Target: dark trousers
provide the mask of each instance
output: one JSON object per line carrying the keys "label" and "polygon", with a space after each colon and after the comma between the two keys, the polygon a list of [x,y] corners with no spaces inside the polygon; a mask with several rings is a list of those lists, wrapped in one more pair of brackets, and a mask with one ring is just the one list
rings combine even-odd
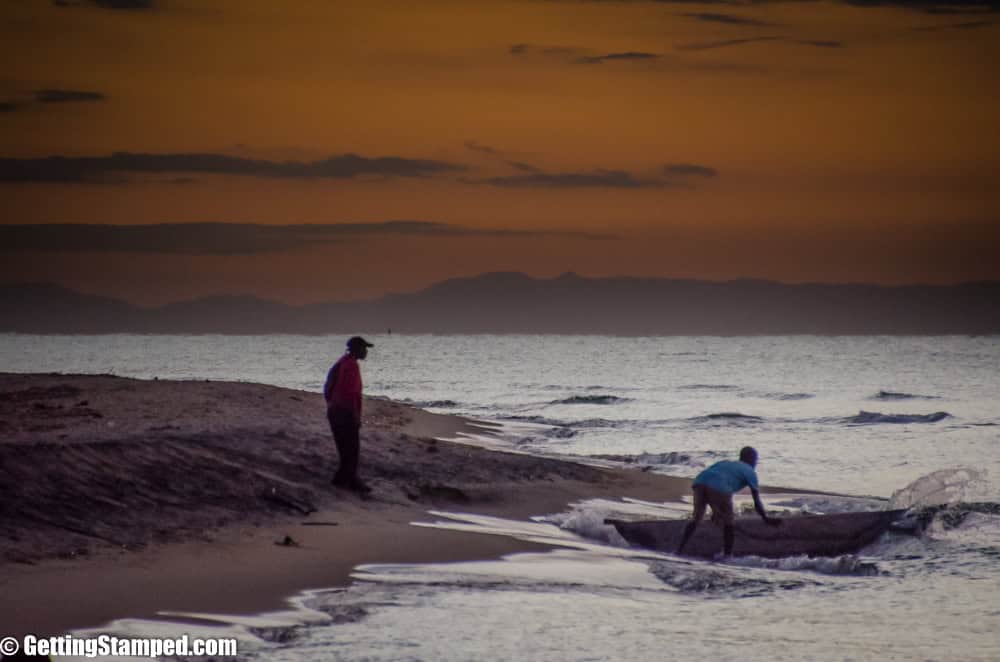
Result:
{"label": "dark trousers", "polygon": [[338,485],[348,485],[358,480],[357,474],[360,450],[360,427],[351,414],[334,411],[328,411],[327,415],[340,460],[339,468],[333,480]]}

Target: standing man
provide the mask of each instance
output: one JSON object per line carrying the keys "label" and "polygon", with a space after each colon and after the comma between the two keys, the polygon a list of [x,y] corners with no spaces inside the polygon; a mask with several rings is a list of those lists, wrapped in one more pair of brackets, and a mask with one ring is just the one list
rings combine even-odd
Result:
{"label": "standing man", "polygon": [[338,451],[340,465],[332,481],[335,486],[352,490],[365,495],[372,490],[357,475],[360,450],[360,433],[362,410],[362,381],[358,361],[367,358],[368,348],[375,346],[358,335],[347,340],[347,352],[331,367],[325,383],[324,394],[327,406],[327,416]]}
{"label": "standing man", "polygon": [[755,510],[768,525],[776,526],[781,523],[779,519],[768,517],[759,496],[759,489],[755,466],[757,462],[757,450],[748,446],[741,449],[739,461],[722,461],[715,463],[697,475],[693,483],[693,519],[686,526],[676,554],[681,554],[689,539],[696,529],[705,513],[706,505],[712,506],[712,521],[721,520],[723,526],[724,556],[731,556],[734,542],[734,512],[732,495],[747,486],[751,489]]}

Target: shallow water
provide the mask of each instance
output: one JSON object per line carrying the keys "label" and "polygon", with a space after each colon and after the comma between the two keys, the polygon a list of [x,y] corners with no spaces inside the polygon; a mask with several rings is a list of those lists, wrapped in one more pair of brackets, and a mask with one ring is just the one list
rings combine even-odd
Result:
{"label": "shallow water", "polygon": [[[997,561],[1000,556],[1000,516],[957,507],[963,519],[935,517],[923,536],[889,534],[862,554],[825,559],[798,557],[782,559],[738,558],[723,562],[699,561],[625,547],[612,528],[600,524],[607,515],[676,517],[682,511],[674,505],[589,501],[568,512],[529,523],[444,512],[433,526],[554,543],[561,547],[548,553],[516,554],[494,561],[441,564],[361,566],[349,588],[314,592],[296,597],[297,610],[251,618],[219,618],[215,636],[238,636],[243,660],[552,660],[625,660],[688,659],[702,656],[725,660],[995,660],[1000,649],[997,633]],[[186,625],[132,620],[119,622],[102,631],[135,636],[191,629]],[[871,508],[878,503],[843,503],[846,509]],[[776,497],[791,504],[801,496]]]}
{"label": "shallow water", "polygon": [[[504,423],[503,436],[484,443],[688,476],[748,443],[759,448],[762,483],[878,497],[874,499],[765,495],[767,507],[817,512],[883,508],[894,493],[897,506],[972,501],[995,505],[930,513],[921,537],[890,535],[857,555],[827,559],[737,559],[724,563],[701,562],[627,548],[602,519],[617,514],[641,518],[684,517],[689,507],[678,504],[590,502],[526,523],[441,513],[439,526],[557,543],[560,550],[477,563],[361,567],[351,587],[296,596],[289,612],[237,619],[222,616],[200,621],[214,634],[232,633],[242,640],[242,658],[257,660],[683,659],[1000,660],[1000,514],[1000,338],[952,337],[629,338],[530,336],[381,336],[363,368],[368,393]],[[0,371],[112,372],[123,376],[247,380],[318,391],[343,339],[338,337],[104,336],[92,337],[0,335]],[[108,626],[115,633],[192,631],[191,624],[128,620]]]}

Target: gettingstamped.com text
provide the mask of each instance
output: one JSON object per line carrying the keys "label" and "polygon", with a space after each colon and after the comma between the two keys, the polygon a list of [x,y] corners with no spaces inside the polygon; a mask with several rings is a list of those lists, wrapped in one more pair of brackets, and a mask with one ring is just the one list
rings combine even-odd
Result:
{"label": "gettingstamped.com text", "polygon": [[13,637],[7,637],[0,640],[0,659],[13,656],[20,651],[29,656],[69,656],[89,658],[106,657],[142,657],[157,658],[163,656],[217,656],[224,657],[237,655],[237,640],[232,638],[191,638],[187,635],[171,638],[123,638],[110,635],[101,635],[91,638],[76,637],[69,635],[50,637],[39,637],[29,634],[20,639]]}

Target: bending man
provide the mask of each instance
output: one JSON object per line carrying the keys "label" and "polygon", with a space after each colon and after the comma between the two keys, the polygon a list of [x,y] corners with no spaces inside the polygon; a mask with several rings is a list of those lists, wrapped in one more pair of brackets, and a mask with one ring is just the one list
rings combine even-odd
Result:
{"label": "bending man", "polygon": [[693,518],[685,528],[677,553],[681,554],[691,536],[697,528],[704,514],[707,505],[712,506],[712,522],[721,521],[723,526],[724,546],[724,556],[731,556],[734,542],[734,513],[732,495],[747,486],[751,489],[755,510],[768,525],[780,525],[780,520],[767,516],[759,496],[759,487],[755,468],[757,461],[757,451],[753,448],[748,446],[741,449],[739,461],[722,461],[715,463],[697,475],[693,483]]}

